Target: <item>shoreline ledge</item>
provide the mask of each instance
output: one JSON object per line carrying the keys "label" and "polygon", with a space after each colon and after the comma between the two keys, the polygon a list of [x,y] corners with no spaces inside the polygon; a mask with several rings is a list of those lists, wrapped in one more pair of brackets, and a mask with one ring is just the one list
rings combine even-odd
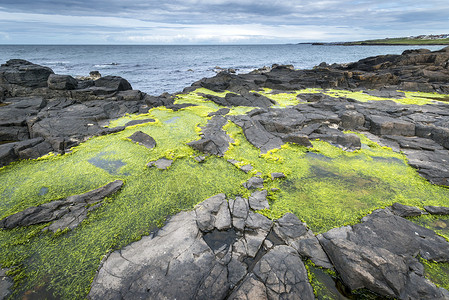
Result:
{"label": "shoreline ledge", "polygon": [[[29,166],[43,177],[54,159],[57,173],[66,157],[83,157],[73,168],[73,177],[81,170],[87,170],[72,183],[69,175],[65,177],[68,185],[53,194],[52,182],[36,183],[40,190],[28,194],[16,186],[0,188],[0,234],[9,258],[0,261],[0,298],[18,299],[25,295],[36,298],[55,297],[100,299],[312,299],[338,292],[314,277],[315,272],[322,272],[342,286],[346,296],[407,299],[449,299],[448,282],[437,282],[428,266],[449,263],[449,244],[445,229],[449,211],[449,134],[449,46],[439,51],[407,50],[401,55],[381,55],[346,64],[321,64],[310,70],[296,70],[290,65],[277,65],[238,75],[224,71],[211,78],[203,78],[178,93],[153,96],[134,89],[126,79],[116,76],[76,79],[68,75],[55,74],[50,68],[15,58],[0,66],[0,179],[15,183],[21,175],[24,182],[34,175],[26,173]],[[416,195],[399,195],[353,212],[359,219],[325,219],[331,223],[322,224],[306,221],[291,212],[296,200],[281,209],[275,207],[285,193],[306,189],[298,178],[313,182],[325,179],[324,191],[338,176],[351,183],[348,202],[363,188],[392,189],[394,179],[387,185],[374,175],[383,170],[370,170],[362,175],[354,171],[364,163],[407,174],[393,174],[413,179],[409,189],[416,189]],[[55,283],[51,271],[41,283],[24,266],[39,258],[32,256],[19,262],[22,253],[16,248],[45,242],[56,254],[61,252],[51,243],[80,234],[88,235],[96,223],[111,219],[110,227],[124,228],[111,233],[97,248],[86,275],[73,294],[61,288],[64,278]],[[133,220],[129,215],[140,214],[128,199],[142,199],[153,185],[156,190],[150,199],[170,190],[151,208],[162,215]],[[441,226],[434,230],[422,225],[425,220],[437,220]],[[318,215],[333,209],[316,205]],[[324,166],[339,163],[340,173]],[[375,156],[381,151],[389,151],[387,157]],[[288,166],[302,159],[308,164]],[[13,290],[11,275],[16,275],[16,286]],[[418,194],[419,189],[430,189],[428,194]],[[16,233],[22,235],[19,243],[14,242]],[[204,184],[208,184],[206,190],[195,191]],[[126,228],[137,224],[137,232]],[[13,197],[20,192],[20,201]]]}

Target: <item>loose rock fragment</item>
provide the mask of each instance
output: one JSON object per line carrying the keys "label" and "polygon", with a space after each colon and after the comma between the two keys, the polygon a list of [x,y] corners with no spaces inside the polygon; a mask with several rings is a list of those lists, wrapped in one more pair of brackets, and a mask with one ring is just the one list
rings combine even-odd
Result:
{"label": "loose rock fragment", "polygon": [[[43,223],[55,221],[46,228],[54,232],[67,228],[72,229],[78,226],[87,216],[87,212],[98,207],[94,204],[100,203],[104,198],[112,195],[122,188],[124,183],[119,179],[104,186],[86,193],[78,195],[70,196],[64,199],[57,200],[34,207],[29,208],[0,220],[0,228],[10,229],[21,226],[26,226]],[[87,205],[94,205],[88,208]]]}
{"label": "loose rock fragment", "polygon": [[151,149],[155,147],[156,145],[156,141],[150,136],[146,134],[141,131],[137,131],[130,136],[127,138],[129,139],[136,143],[138,143],[144,146],[149,149]]}
{"label": "loose rock fragment", "polygon": [[148,167],[152,167],[154,166],[160,170],[166,170],[172,165],[173,161],[173,160],[168,159],[164,158],[162,158],[155,161],[152,161],[147,164]]}
{"label": "loose rock fragment", "polygon": [[263,179],[259,177],[253,177],[248,180],[248,181],[243,184],[244,187],[248,189],[254,189],[263,188]]}

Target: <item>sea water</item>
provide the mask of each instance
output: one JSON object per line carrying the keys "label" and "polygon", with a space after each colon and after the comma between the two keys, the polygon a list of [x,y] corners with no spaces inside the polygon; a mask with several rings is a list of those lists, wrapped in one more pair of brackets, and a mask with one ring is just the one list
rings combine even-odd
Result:
{"label": "sea water", "polygon": [[342,46],[299,44],[293,45],[202,45],[194,46],[188,45],[170,46],[144,45],[0,45],[0,64],[14,58],[26,59],[34,63],[50,67],[57,74],[66,74],[74,76],[88,76],[90,71],[99,71],[103,76],[110,75],[122,76],[129,81],[134,89],[138,89],[152,95],[159,95],[165,92],[173,93],[182,91],[183,88],[202,78],[214,76],[218,67],[235,69],[237,73],[246,73],[258,68],[275,64],[290,64],[299,69],[306,69],[311,68],[323,62],[330,63],[346,63],[356,61],[366,57],[387,54],[399,54],[408,49],[427,48],[431,50],[439,50],[445,46]]}

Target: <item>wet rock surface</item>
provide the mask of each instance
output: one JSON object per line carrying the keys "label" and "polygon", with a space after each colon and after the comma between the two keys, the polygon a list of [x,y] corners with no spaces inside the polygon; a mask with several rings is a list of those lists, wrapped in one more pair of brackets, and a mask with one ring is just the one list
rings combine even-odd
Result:
{"label": "wet rock surface", "polygon": [[[248,204],[248,200],[240,197],[228,200],[224,194],[218,194],[197,205],[194,211],[180,213],[171,218],[165,226],[153,236],[149,236],[109,255],[103,262],[92,285],[89,295],[90,299],[120,298],[127,299],[145,298],[150,299],[289,299],[315,299],[301,255],[292,247],[287,245],[275,245],[268,249],[263,244],[271,244],[269,234],[272,230],[272,221],[261,215],[253,212]],[[260,192],[260,197],[266,193]]]}
{"label": "wet rock surface", "polygon": [[223,156],[226,151],[228,150],[230,143],[234,142],[232,138],[230,138],[222,128],[226,125],[227,121],[223,116],[219,115],[214,115],[209,121],[205,127],[201,128],[202,129],[200,137],[200,140],[190,142],[188,145],[195,149],[200,151],[206,153],[219,156]]}
{"label": "wet rock surface", "polygon": [[[385,209],[376,211],[362,219],[360,224],[332,229],[318,237],[292,213],[274,221],[254,211],[269,208],[268,195],[262,175],[256,174],[243,184],[252,196],[229,198],[223,193],[208,198],[189,212],[182,212],[172,217],[161,230],[110,254],[103,262],[92,284],[90,299],[315,299],[303,261],[308,259],[320,267],[335,270],[349,290],[365,288],[382,296],[404,299],[449,299],[449,293],[425,278],[423,266],[417,257],[438,262],[449,262],[449,243],[434,232],[411,222],[404,218],[423,214],[448,215],[449,207],[427,206],[425,211],[396,203]],[[202,87],[218,92],[231,91],[223,97],[202,95],[210,100],[228,107],[209,114],[210,120],[202,129],[200,139],[187,144],[193,148],[208,155],[223,156],[233,141],[222,128],[229,120],[240,126],[247,140],[264,154],[287,143],[310,147],[313,139],[324,140],[347,151],[361,149],[360,137],[345,130],[358,131],[382,145],[405,153],[411,166],[432,183],[449,186],[449,105],[441,102],[427,105],[404,105],[389,101],[358,102],[349,98],[335,98],[320,93],[300,94],[301,104],[280,109],[271,107],[276,102],[258,93],[264,88],[270,88],[275,93],[310,88],[336,88],[354,91],[364,90],[369,95],[399,99],[405,96],[401,90],[449,93],[449,47],[437,52],[411,51],[402,54],[372,57],[347,65],[322,65],[312,70],[295,70],[290,66],[277,66],[240,75],[221,72],[214,77],[200,80],[183,92],[190,92]],[[109,121],[128,113],[146,113],[149,108],[160,106],[178,110],[195,104],[175,104],[176,95],[164,94],[156,97],[134,90],[125,79],[115,76],[81,80],[65,75],[56,75],[51,69],[21,60],[11,60],[0,67],[0,167],[20,159],[36,158],[52,151],[62,153],[90,137],[117,132],[127,127],[155,121],[151,119],[133,121],[115,128],[105,128]],[[20,226],[52,222],[46,229],[53,231],[75,228],[104,198],[118,191],[123,186],[123,181],[115,181],[99,189],[83,194],[29,208],[0,220],[0,228],[6,230]],[[156,144],[153,138],[138,131],[128,139],[152,149]],[[162,158],[149,162],[147,166],[165,170],[173,164],[172,159]],[[9,280],[1,270],[0,296],[9,294]],[[233,160],[227,160],[245,173],[255,172],[252,165]],[[257,107],[244,115],[229,114],[232,106]],[[285,173],[272,172],[272,180],[284,180]],[[116,161],[113,169],[104,169],[113,175],[123,162]],[[101,165],[101,157],[94,157],[88,163]],[[203,162],[207,156],[196,156],[197,162]]]}
{"label": "wet rock surface", "polygon": [[5,274],[9,270],[0,268],[0,299],[7,299],[7,298],[11,293],[12,292],[11,289],[13,285],[13,280]]}
{"label": "wet rock surface", "polygon": [[119,179],[104,186],[86,193],[78,195],[70,196],[66,198],[50,202],[34,207],[30,207],[22,211],[0,220],[0,228],[5,229],[9,229],[43,223],[52,222],[49,226],[45,228],[54,232],[68,228],[72,229],[78,226],[87,216],[88,212],[99,207],[104,198],[112,195],[121,189],[124,183]]}
{"label": "wet rock surface", "polygon": [[[354,63],[343,65],[321,65],[312,70],[295,70],[290,66],[274,66],[239,75],[221,72],[214,77],[202,79],[183,91],[190,92],[202,87],[218,92],[230,91],[223,97],[202,94],[208,99],[225,106],[250,106],[259,108],[244,115],[228,116],[229,108],[224,108],[211,115],[212,119],[202,130],[201,140],[193,141],[188,145],[202,152],[222,156],[233,140],[221,129],[230,120],[241,127],[248,141],[265,153],[288,142],[310,147],[310,140],[321,139],[349,151],[360,149],[360,139],[354,134],[345,134],[343,130],[354,130],[375,135],[379,143],[406,154],[411,164],[424,177],[437,185],[449,185],[449,105],[443,103],[427,105],[403,105],[390,101],[375,101],[364,103],[345,98],[335,98],[318,93],[297,95],[306,102],[283,109],[270,108],[274,101],[258,93],[263,88],[273,89],[275,93],[308,88],[335,88],[355,91],[362,90],[369,95],[399,99],[405,95],[397,90],[449,93],[449,73],[447,66],[449,46],[439,51],[406,51],[401,55],[388,55],[366,58]],[[0,109],[0,142],[8,142],[0,145],[1,166],[22,158],[36,158],[50,151],[62,152],[92,136],[110,133],[112,129],[103,128],[109,120],[130,113],[146,112],[148,108],[162,105],[175,110],[192,104],[174,104],[175,95],[165,94],[155,97],[131,89],[131,85],[123,78],[115,76],[100,77],[96,80],[77,80],[65,75],[56,75],[48,68],[20,60],[11,60],[0,67],[0,85],[5,103],[10,103]],[[30,143],[16,144],[33,139]]]}
{"label": "wet rock surface", "polygon": [[67,75],[56,75],[51,69],[23,60],[13,59],[0,66],[0,89],[2,93],[1,101],[6,104],[0,107],[0,167],[20,159],[36,158],[50,152],[57,152],[61,153],[92,136],[107,134],[123,128],[115,129],[103,128],[110,120],[124,115],[128,113],[145,113],[148,109],[148,105],[144,102],[145,94],[135,90],[131,90],[131,85],[123,78],[116,76],[110,76],[102,77],[94,81],[90,80],[79,80]]}
{"label": "wet rock surface", "polygon": [[[424,277],[424,268],[417,257],[439,262],[449,262],[449,243],[433,231],[417,225],[395,214],[392,207],[376,211],[362,219],[362,223],[333,229],[317,237],[294,215],[289,213],[274,222],[252,211],[250,200],[240,197],[228,200],[224,194],[218,194],[197,205],[194,211],[182,212],[172,217],[160,231],[122,249],[111,253],[103,262],[93,282],[88,298],[95,299],[175,298],[180,299],[315,299],[303,261],[309,259],[318,266],[336,271],[350,291],[365,288],[381,296],[403,299],[449,299],[449,292],[436,286]],[[402,207],[403,210],[414,210],[413,207]]]}
{"label": "wet rock surface", "polygon": [[137,131],[130,136],[128,138],[134,142],[144,146],[149,149],[151,149],[155,147],[156,145],[156,141],[150,136],[140,131]]}
{"label": "wet rock surface", "polygon": [[[252,106],[260,108],[244,115],[238,116],[224,116],[241,127],[248,141],[265,153],[273,149],[280,148],[284,143],[289,142],[310,147],[310,139],[321,139],[349,151],[360,149],[361,144],[357,136],[344,134],[344,130],[367,131],[377,136],[379,144],[391,147],[396,151],[403,151],[413,165],[423,177],[438,185],[449,185],[449,151],[449,142],[448,104],[443,103],[427,105],[403,105],[390,101],[375,101],[364,103],[345,98],[334,98],[326,95],[313,93],[297,95],[306,103],[283,109],[270,108],[268,103],[262,104],[254,100]],[[367,94],[380,97],[403,98],[405,94],[396,90],[448,93],[449,72],[446,67],[449,56],[449,46],[439,51],[406,51],[401,55],[376,56],[345,65],[324,65],[311,70],[295,70],[290,67],[276,65],[269,69],[257,70],[249,74],[238,75],[221,72],[217,76],[200,80],[184,91],[192,91],[201,86],[217,92],[229,91],[243,95],[265,88],[273,89],[275,93],[310,88],[335,88],[355,91],[364,89]],[[226,106],[246,105],[247,99],[231,103],[225,99],[236,99],[232,93],[224,97],[203,95],[209,99]]]}
{"label": "wet rock surface", "polygon": [[173,162],[174,161],[166,158],[162,158],[155,161],[152,161],[147,164],[147,167],[153,167],[153,166],[159,169],[160,170],[165,170],[169,168],[172,164]]}
{"label": "wet rock surface", "polygon": [[424,268],[417,258],[418,255],[425,259],[440,262],[449,262],[449,243],[442,237],[437,235],[433,231],[417,225],[403,218],[393,214],[389,209],[375,211],[362,219],[362,223],[333,229],[319,236],[319,240],[330,260],[345,284],[352,290],[362,288],[366,288],[381,295],[403,299],[449,299],[449,293],[445,289],[439,288],[423,276]]}

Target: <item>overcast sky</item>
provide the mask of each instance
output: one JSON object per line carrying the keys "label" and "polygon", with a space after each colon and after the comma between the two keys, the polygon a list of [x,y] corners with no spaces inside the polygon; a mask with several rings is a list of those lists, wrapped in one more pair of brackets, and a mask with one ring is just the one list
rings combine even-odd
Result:
{"label": "overcast sky", "polygon": [[375,1],[365,0],[224,0],[135,0],[131,1],[113,0],[0,0],[0,44],[246,44],[269,43],[292,43],[316,41],[350,41],[377,38],[449,33],[449,0],[379,0]]}

